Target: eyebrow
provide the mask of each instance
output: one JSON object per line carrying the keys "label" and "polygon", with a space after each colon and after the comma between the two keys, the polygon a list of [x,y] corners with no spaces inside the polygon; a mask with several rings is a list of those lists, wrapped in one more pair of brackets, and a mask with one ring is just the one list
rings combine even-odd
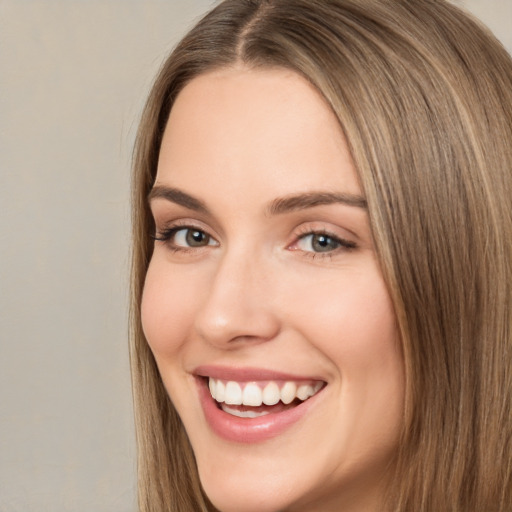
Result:
{"label": "eyebrow", "polygon": [[204,202],[178,189],[164,186],[154,186],[148,194],[148,203],[157,198],[162,198],[191,210],[193,210],[207,215],[209,211]]}
{"label": "eyebrow", "polygon": [[[367,205],[366,199],[360,195],[345,193],[315,192],[307,192],[274,199],[267,208],[267,213],[272,216],[323,205],[340,204],[366,209]],[[157,185],[152,188],[148,195],[148,201],[150,202],[155,199],[160,198],[164,199],[189,209],[205,214],[209,214],[209,211],[204,202],[186,193],[179,189],[160,185]]]}
{"label": "eyebrow", "polygon": [[334,204],[345,204],[343,205],[358,207],[363,209],[367,209],[367,202],[365,198],[359,195],[346,193],[312,192],[308,192],[276,199],[272,201],[268,209],[269,215],[276,215],[303,209],[312,208],[318,206]]}

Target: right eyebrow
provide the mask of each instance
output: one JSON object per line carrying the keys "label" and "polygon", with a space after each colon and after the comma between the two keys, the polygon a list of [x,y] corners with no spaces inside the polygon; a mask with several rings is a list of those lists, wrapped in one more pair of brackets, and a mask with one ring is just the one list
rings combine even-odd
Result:
{"label": "right eyebrow", "polygon": [[209,212],[204,202],[178,189],[161,185],[157,185],[152,188],[148,195],[148,202],[158,198],[164,199],[184,207],[201,213],[208,214]]}
{"label": "right eyebrow", "polygon": [[268,210],[271,215],[286,213],[292,211],[296,211],[323,205],[338,204],[342,204],[363,209],[367,209],[367,201],[363,196],[347,193],[316,192],[314,191],[301,194],[286,196],[272,201]]}

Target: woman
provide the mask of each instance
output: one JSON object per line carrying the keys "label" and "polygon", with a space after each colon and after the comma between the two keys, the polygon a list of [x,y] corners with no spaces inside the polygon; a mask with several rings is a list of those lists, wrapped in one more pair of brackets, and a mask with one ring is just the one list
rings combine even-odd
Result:
{"label": "woman", "polygon": [[228,0],[221,3],[188,34],[165,63],[155,83],[142,118],[134,160],[134,235],[132,333],[131,351],[139,449],[140,508],[145,511],[413,511],[512,511],[512,336],[511,332],[512,62],[504,50],[488,32],[456,8],[440,0]]}

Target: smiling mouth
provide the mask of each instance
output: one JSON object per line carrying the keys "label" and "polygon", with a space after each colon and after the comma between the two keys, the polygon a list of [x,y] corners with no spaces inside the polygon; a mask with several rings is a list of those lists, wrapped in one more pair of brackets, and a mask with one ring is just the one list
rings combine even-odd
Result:
{"label": "smiling mouth", "polygon": [[322,381],[261,381],[245,382],[229,381],[208,377],[207,382],[211,397],[215,400],[217,407],[226,413],[241,418],[256,418],[270,414],[283,412],[299,405],[315,395],[323,388],[326,383]]}

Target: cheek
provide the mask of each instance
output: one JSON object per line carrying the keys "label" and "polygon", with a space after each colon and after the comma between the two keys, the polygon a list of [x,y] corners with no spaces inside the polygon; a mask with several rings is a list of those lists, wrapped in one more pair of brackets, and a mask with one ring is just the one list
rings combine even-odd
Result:
{"label": "cheek", "polygon": [[395,316],[392,304],[383,281],[378,272],[369,269],[367,273],[361,273],[345,276],[337,282],[332,281],[309,286],[301,296],[301,300],[292,301],[295,317],[301,319],[302,329],[307,332],[306,337],[310,340],[335,363],[340,364],[344,361],[350,361],[349,369],[356,366],[360,368],[388,358],[396,359],[398,346]]}
{"label": "cheek", "polygon": [[[401,421],[405,384],[403,355],[397,329],[393,306],[379,272],[370,268],[367,272],[344,276],[343,280],[328,286],[309,287],[309,294],[303,294],[304,300],[294,302],[295,307],[300,307],[300,311],[295,310],[295,317],[300,318],[303,335],[330,361],[335,384],[341,405],[339,409],[342,416],[351,411],[350,415],[339,420],[359,438],[378,439],[385,436],[392,445]],[[376,432],[367,432],[377,425],[381,425]]]}
{"label": "cheek", "polygon": [[159,358],[173,356],[183,344],[192,325],[195,311],[194,296],[190,290],[194,287],[185,285],[181,281],[179,272],[163,271],[162,266],[159,261],[154,259],[151,262],[146,276],[141,306],[141,317],[144,334],[158,362]]}
{"label": "cheek", "polygon": [[308,339],[329,359],[336,377],[332,380],[338,405],[337,412],[333,412],[333,424],[342,425],[341,431],[347,432],[348,444],[341,447],[342,453],[348,457],[356,450],[360,459],[357,464],[369,464],[374,460],[385,461],[395,449],[402,422],[405,387],[404,364],[393,306],[379,273],[369,272],[363,275],[355,275],[331,288],[321,301],[318,294],[312,293],[303,304],[302,314],[305,319],[302,325]]}

